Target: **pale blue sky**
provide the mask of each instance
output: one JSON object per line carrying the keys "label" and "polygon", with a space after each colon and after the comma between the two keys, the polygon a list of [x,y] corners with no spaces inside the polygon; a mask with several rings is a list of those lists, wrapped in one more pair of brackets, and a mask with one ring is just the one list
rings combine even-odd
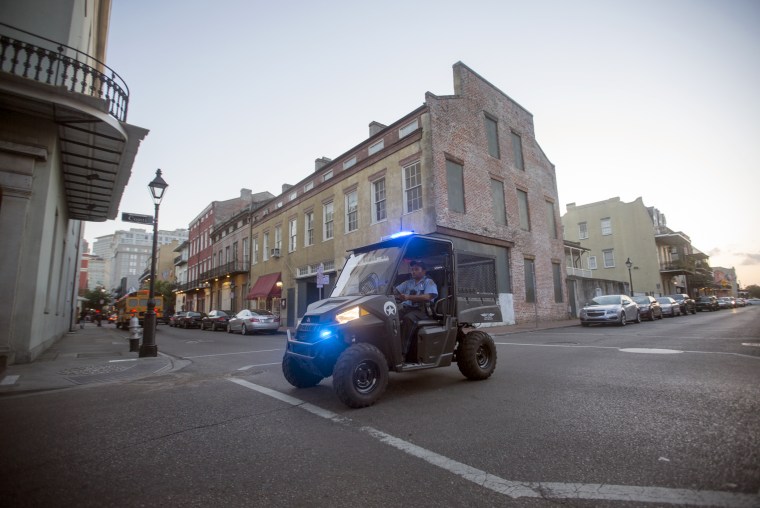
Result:
{"label": "pale blue sky", "polygon": [[[211,201],[235,198],[242,187],[279,194],[283,183],[296,183],[312,171],[317,157],[335,158],[367,137],[369,122],[391,123],[422,104],[426,90],[439,95],[453,94],[452,65],[460,60],[533,113],[538,143],[556,166],[560,203],[584,204],[617,196],[627,202],[640,197],[666,214],[670,228],[689,234],[695,247],[711,255],[712,266],[736,266],[741,284],[760,284],[760,248],[757,165],[760,160],[760,4],[757,0],[510,1],[256,1],[114,0],[107,62],[130,86],[129,122],[151,130],[141,147],[119,211],[153,214],[147,186],[159,167],[170,186],[160,210],[161,229],[182,228]],[[86,226],[87,239],[139,225],[110,221]]]}

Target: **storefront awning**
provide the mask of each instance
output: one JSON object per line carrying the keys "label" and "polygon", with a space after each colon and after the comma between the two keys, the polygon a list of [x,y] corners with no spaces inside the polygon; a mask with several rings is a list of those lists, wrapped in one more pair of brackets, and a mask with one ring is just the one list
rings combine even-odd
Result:
{"label": "storefront awning", "polygon": [[277,286],[277,282],[281,280],[281,272],[277,272],[260,276],[247,295],[246,299],[250,300],[258,298],[277,297],[281,297],[281,288]]}

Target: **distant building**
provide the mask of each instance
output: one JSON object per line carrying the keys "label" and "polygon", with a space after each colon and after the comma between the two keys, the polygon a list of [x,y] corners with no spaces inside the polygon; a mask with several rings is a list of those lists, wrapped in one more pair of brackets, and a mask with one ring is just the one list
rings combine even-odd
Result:
{"label": "distant building", "polygon": [[[450,239],[461,254],[460,260],[494,265],[497,276],[492,290],[499,295],[504,321],[510,323],[539,319],[561,319],[567,316],[563,241],[559,229],[558,197],[555,170],[536,140],[532,114],[461,62],[454,65],[454,96],[439,96],[427,92],[423,105],[387,125],[373,122],[369,125],[369,137],[332,160],[327,158],[316,159],[314,171],[265,205],[252,211],[250,251],[250,286],[246,294],[249,308],[265,307],[283,315],[283,324],[294,326],[308,304],[329,293],[344,262],[347,250],[378,241],[384,236],[403,230]],[[321,267],[330,280],[320,289],[316,276]]]}
{"label": "distant building", "polygon": [[714,294],[717,296],[730,296],[737,297],[739,289],[735,268],[712,267],[714,285],[713,286]]}
{"label": "distant building", "polygon": [[104,65],[111,4],[109,0],[93,2],[61,2],[57,0],[28,0],[23,2],[0,2],[0,112],[0,188],[2,244],[0,251],[0,309],[0,371],[6,363],[20,363],[32,361],[74,327],[76,323],[83,221],[99,222],[115,218],[140,144],[149,131],[126,123],[130,91],[117,72]]}

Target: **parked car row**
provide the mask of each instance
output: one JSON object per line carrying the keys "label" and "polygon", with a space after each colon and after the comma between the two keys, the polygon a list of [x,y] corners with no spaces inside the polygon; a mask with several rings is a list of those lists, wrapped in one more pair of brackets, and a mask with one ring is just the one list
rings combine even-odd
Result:
{"label": "parked car row", "polygon": [[212,310],[208,314],[190,311],[180,311],[171,316],[168,322],[169,326],[183,328],[199,328],[203,330],[225,330],[229,333],[238,332],[244,335],[251,334],[258,332],[276,333],[280,326],[280,317],[267,310],[261,309],[251,310],[245,309],[233,315],[232,311]]}
{"label": "parked car row", "polygon": [[640,322],[645,319],[652,321],[666,317],[672,317],[690,314],[696,314],[698,307],[697,302],[684,293],[660,297],[646,296],[630,297],[626,295],[605,295],[596,297],[582,308],[580,314],[580,321],[583,326],[588,326],[593,323],[604,323],[624,326],[629,322]]}

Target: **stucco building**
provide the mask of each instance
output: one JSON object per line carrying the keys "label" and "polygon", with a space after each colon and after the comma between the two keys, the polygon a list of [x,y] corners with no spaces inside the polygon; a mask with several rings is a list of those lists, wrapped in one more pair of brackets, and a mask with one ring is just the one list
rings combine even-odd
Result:
{"label": "stucco building", "polygon": [[[454,64],[454,95],[440,97],[428,92],[421,106],[388,125],[370,122],[369,137],[333,159],[317,158],[314,171],[251,214],[250,287],[246,294],[250,308],[265,307],[281,313],[284,325],[293,326],[308,304],[329,293],[349,249],[380,240],[384,236],[403,230],[447,238],[473,261],[494,263],[497,275],[496,286],[506,323],[536,319],[560,319],[566,317],[564,250],[560,232],[555,169],[536,141],[532,114],[461,62]],[[327,280],[316,279],[319,271],[327,275]]]}
{"label": "stucco building", "polygon": [[111,3],[107,0],[30,0],[25,2],[0,2],[0,83],[0,229],[3,233],[0,261],[1,270],[0,317],[0,362],[27,362],[34,359],[72,328],[76,320],[76,303],[83,222],[114,219],[140,143],[149,131],[127,123],[129,89],[116,71],[107,67],[105,61]]}

